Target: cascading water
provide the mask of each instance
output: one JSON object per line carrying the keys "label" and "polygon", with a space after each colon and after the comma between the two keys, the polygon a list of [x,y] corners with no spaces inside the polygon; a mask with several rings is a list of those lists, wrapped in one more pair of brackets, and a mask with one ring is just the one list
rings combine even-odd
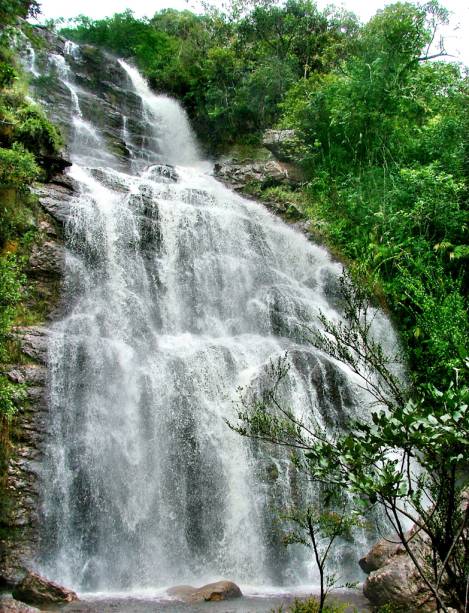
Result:
{"label": "cascading water", "polygon": [[[224,421],[232,416],[238,386],[258,387],[265,380],[269,362],[289,350],[293,364],[289,375],[288,402],[299,414],[313,409],[325,425],[357,413],[362,404],[352,375],[301,341],[303,326],[316,320],[319,309],[337,319],[334,290],[341,268],[327,253],[258,205],[231,192],[211,176],[209,164],[201,161],[186,115],[174,100],[153,94],[137,71],[122,61],[106,59],[119,103],[119,113],[108,111],[108,96],[88,90],[86,75],[74,84],[70,62],[80,75],[80,50],[69,45],[64,54],[43,59],[43,70],[58,77],[57,93],[44,100],[64,125],[74,121],[69,137],[73,165],[70,173],[81,189],[72,203],[68,221],[65,285],[68,312],[55,326],[49,347],[51,434],[43,477],[44,548],[39,567],[50,577],[80,590],[132,590],[226,577],[241,583],[264,585],[303,583],[314,581],[314,570],[302,551],[284,551],[275,532],[274,511],[297,495],[298,486],[282,454],[268,453],[229,430]],[[94,118],[108,114],[110,123],[94,124]],[[118,136],[110,141],[110,125]]]}

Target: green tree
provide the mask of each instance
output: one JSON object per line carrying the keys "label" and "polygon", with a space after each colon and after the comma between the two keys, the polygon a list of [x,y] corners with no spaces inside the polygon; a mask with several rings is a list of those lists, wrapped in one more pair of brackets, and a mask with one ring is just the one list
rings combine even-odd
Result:
{"label": "green tree", "polygon": [[[334,588],[355,587],[355,584],[338,585],[339,578],[336,574],[329,572],[328,565],[330,555],[334,544],[338,538],[351,538],[353,528],[359,524],[357,517],[347,509],[347,503],[342,500],[336,489],[323,490],[323,499],[320,505],[309,505],[303,508],[293,508],[281,515],[283,520],[294,526],[286,535],[284,540],[286,544],[300,544],[311,549],[318,570],[320,591],[317,606],[317,613],[327,613],[326,598]],[[274,393],[271,398],[271,402],[275,404],[277,400]]]}
{"label": "green tree", "polygon": [[101,20],[92,20],[82,15],[60,32],[73,40],[101,45],[122,56],[132,58],[148,79],[154,89],[168,92],[180,98],[192,117],[203,138],[214,146],[234,140],[258,138],[262,130],[273,125],[279,118],[279,104],[292,84],[302,75],[336,66],[352,44],[357,30],[357,22],[350,14],[337,12],[319,11],[314,3],[307,0],[289,0],[284,7],[269,1],[241,7],[234,3],[225,13],[211,7],[202,15],[168,9],[157,12],[151,19],[137,19],[130,10]]}
{"label": "green tree", "polygon": [[467,285],[467,262],[468,144],[467,106],[469,99],[468,78],[456,65],[426,61],[439,24],[446,22],[447,14],[434,2],[421,6],[405,3],[390,5],[380,12],[360,31],[354,48],[341,69],[297,81],[285,97],[283,125],[296,129],[305,168],[310,180],[308,192],[311,203],[309,213],[326,225],[327,239],[347,257],[365,266],[368,275],[379,282],[381,292],[399,322],[412,375],[417,381],[448,385],[453,375],[453,367],[462,368],[467,352],[468,322],[464,292]]}
{"label": "green tree", "polygon": [[[311,343],[346,365],[360,377],[363,386],[384,409],[372,410],[369,421],[353,422],[342,432],[326,430],[319,425],[312,411],[307,417],[299,418],[281,400],[276,390],[288,377],[288,364],[283,360],[274,365],[272,386],[265,389],[253,402],[245,397],[238,415],[239,423],[236,429],[240,434],[278,445],[291,447],[293,464],[310,479],[331,487],[336,487],[354,497],[356,508],[367,514],[374,504],[382,508],[428,589],[433,595],[440,610],[446,611],[450,605],[464,611],[469,563],[469,506],[465,503],[469,450],[469,388],[464,384],[463,373],[459,373],[452,384],[442,391],[428,384],[412,393],[404,388],[393,370],[394,356],[387,356],[373,337],[371,327],[373,309],[366,292],[346,278],[341,282],[345,307],[343,320],[336,324],[321,316],[322,331],[312,331]],[[413,546],[417,534],[431,553],[427,558],[417,555]],[[404,529],[404,518],[412,521],[416,529],[409,533]]]}
{"label": "green tree", "polygon": [[16,24],[18,18],[26,19],[29,16],[36,17],[40,11],[39,3],[35,0],[2,0],[0,7],[0,27]]}

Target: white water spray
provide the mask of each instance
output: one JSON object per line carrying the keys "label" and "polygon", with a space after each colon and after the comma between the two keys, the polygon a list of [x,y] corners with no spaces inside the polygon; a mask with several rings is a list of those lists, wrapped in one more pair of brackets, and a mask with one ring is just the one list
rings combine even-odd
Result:
{"label": "white water spray", "polygon": [[[313,582],[315,575],[307,554],[297,549],[286,552],[280,543],[274,510],[284,508],[294,496],[301,495],[284,454],[265,450],[229,430],[224,420],[232,418],[239,385],[256,389],[266,382],[269,363],[289,351],[293,361],[285,400],[299,414],[312,410],[323,425],[335,425],[348,416],[358,415],[363,404],[351,373],[333,363],[303,341],[303,328],[316,320],[319,309],[336,320],[335,291],[341,267],[322,249],[254,203],[235,194],[215,180],[202,162],[186,116],[175,100],[153,94],[137,70],[122,61],[111,66],[120,79],[115,86],[124,106],[140,102],[140,114],[123,109],[119,133],[125,146],[133,147],[127,173],[116,169],[122,165],[94,125],[93,118],[84,116],[68,64],[80,51],[68,49],[66,57],[50,57],[68,91],[78,133],[69,145],[74,163],[71,173],[81,190],[72,203],[67,228],[66,315],[55,327],[50,346],[51,433],[44,473],[44,550],[39,567],[50,577],[80,590],[135,591],[190,581],[201,582],[224,577],[253,586]],[[80,96],[96,97],[94,93],[80,90]],[[337,549],[337,565],[345,559]]]}
{"label": "white water spray", "polygon": [[157,141],[157,145],[164,154],[164,162],[170,164],[190,165],[200,161],[200,155],[186,114],[175,100],[165,95],[155,95],[150,89],[146,81],[138,71],[123,60],[119,60],[119,63],[129,76],[136,92],[141,98],[145,114],[145,118],[151,133]]}

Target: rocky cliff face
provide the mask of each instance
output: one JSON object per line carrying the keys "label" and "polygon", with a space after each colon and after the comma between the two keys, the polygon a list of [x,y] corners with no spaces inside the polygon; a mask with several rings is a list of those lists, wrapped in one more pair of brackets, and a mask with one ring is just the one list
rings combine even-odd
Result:
{"label": "rocky cliff face", "polygon": [[74,185],[65,175],[58,175],[50,183],[39,185],[35,191],[37,196],[36,225],[37,232],[26,269],[29,289],[25,302],[25,320],[30,319],[34,324],[16,327],[11,336],[11,343],[16,346],[17,362],[3,367],[3,371],[12,382],[22,384],[26,391],[26,395],[10,428],[9,439],[9,461],[2,503],[0,555],[0,586],[11,587],[21,579],[27,566],[34,557],[38,531],[38,487],[37,476],[43,452],[42,444],[45,434],[47,407],[47,338],[51,324],[61,311],[60,289],[64,259],[64,224],[67,214],[67,204],[74,194]]}
{"label": "rocky cliff face", "polygon": [[[86,125],[89,120],[99,133],[100,144],[96,138],[96,133],[89,133],[90,143],[96,141],[95,160],[89,158],[89,145],[87,149],[87,164],[97,161],[102,165],[110,165],[124,171],[130,170],[133,150],[138,150],[140,154],[151,148],[150,137],[144,130],[143,110],[140,98],[127,89],[124,72],[114,58],[102,50],[90,45],[81,45],[78,53],[71,42],[39,28],[44,47],[36,56],[34,70],[41,76],[32,77],[31,84],[36,97],[47,111],[49,116],[60,128],[68,143],[74,143],[74,150],[80,150],[75,141],[77,134],[76,126],[78,121]],[[112,152],[112,159],[105,151]],[[79,138],[83,138],[84,130]]]}

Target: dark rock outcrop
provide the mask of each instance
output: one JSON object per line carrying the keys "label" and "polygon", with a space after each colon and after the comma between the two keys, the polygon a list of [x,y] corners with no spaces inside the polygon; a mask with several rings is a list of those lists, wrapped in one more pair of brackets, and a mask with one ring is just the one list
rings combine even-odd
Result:
{"label": "dark rock outcrop", "polygon": [[12,594],[14,598],[26,603],[36,605],[64,604],[77,601],[78,597],[76,593],[48,580],[37,573],[29,572],[13,590]]}
{"label": "dark rock outcrop", "polygon": [[[287,153],[288,147],[293,147],[295,135],[293,130],[267,130],[264,135],[263,145],[278,159],[248,158],[240,161],[234,158],[218,162],[214,166],[214,175],[231,188],[248,196],[256,196],[258,191],[271,187],[283,187],[295,190],[304,180],[304,176],[299,166],[291,162],[295,160],[294,156]],[[261,202],[275,213],[280,215],[285,221],[303,224],[300,229],[307,233],[310,229],[310,223],[295,202],[289,202],[282,200],[263,200]]]}
{"label": "dark rock outcrop", "polygon": [[0,613],[39,613],[40,610],[34,607],[32,607],[22,602],[20,602],[10,597],[6,596],[4,597],[0,597]]}
{"label": "dark rock outcrop", "polygon": [[17,327],[14,330],[20,343],[22,352],[31,358],[45,365],[47,361],[47,345],[48,329],[41,326],[26,326],[24,327]]}
{"label": "dark rock outcrop", "polygon": [[10,338],[19,355],[18,363],[3,366],[1,373],[11,381],[23,386],[25,397],[18,405],[18,410],[10,429],[7,472],[2,494],[1,516],[2,538],[0,542],[0,587],[12,588],[21,580],[35,555],[38,542],[39,506],[38,474],[42,459],[47,425],[47,347],[50,321],[55,319],[61,311],[60,291],[65,250],[63,244],[63,225],[69,215],[69,202],[74,193],[73,183],[65,174],[54,177],[54,183],[38,185],[35,190],[39,206],[36,222],[37,234],[26,269],[30,288],[26,300],[26,305],[40,325],[19,326],[13,329]]}
{"label": "dark rock outcrop", "polygon": [[71,199],[74,195],[76,190],[76,185],[74,181],[66,175],[55,176],[53,181],[49,183],[36,185],[33,191],[37,195],[42,208],[48,213],[60,224],[64,224],[67,220],[69,216],[69,204]]}
{"label": "dark rock outcrop", "polygon": [[28,264],[28,271],[32,275],[43,276],[41,275],[52,276],[61,276],[63,271],[64,253],[64,249],[63,245],[55,240],[46,240],[33,246],[31,255]]}
{"label": "dark rock outcrop", "polygon": [[263,136],[262,145],[273,154],[276,159],[285,162],[293,162],[297,158],[298,144],[295,137],[295,131],[290,129],[280,130],[275,130],[271,129],[266,131]]}
{"label": "dark rock outcrop", "polygon": [[190,604],[198,602],[209,601],[220,601],[238,598],[242,597],[242,593],[239,587],[234,582],[222,580],[214,583],[208,584],[199,588],[186,585],[176,586],[167,591],[168,595],[182,602]]}
{"label": "dark rock outcrop", "polygon": [[72,165],[72,162],[63,155],[55,155],[45,154],[40,156],[38,160],[41,167],[45,172],[47,180],[51,180],[56,173],[62,173],[64,170]]}
{"label": "dark rock outcrop", "polygon": [[[382,539],[375,544],[365,557],[360,560],[360,566],[365,572],[369,573],[363,587],[363,592],[373,606],[377,607],[388,604],[395,606],[407,611],[420,611],[424,613],[429,613],[437,610],[435,599],[427,586],[421,578],[412,560],[401,543],[396,538],[388,540]],[[408,534],[413,553],[422,565],[426,565],[425,558],[428,553],[428,546],[422,538],[412,530]]]}
{"label": "dark rock outcrop", "polygon": [[[150,136],[144,126],[142,102],[140,98],[131,89],[127,75],[117,61],[103,50],[91,45],[82,44],[79,49],[74,49],[59,35],[48,32],[44,29],[39,28],[35,30],[43,39],[41,47],[36,54],[36,65],[42,76],[31,81],[36,98],[40,101],[51,119],[60,127],[66,141],[70,142],[75,137],[72,129],[74,108],[70,103],[70,91],[60,78],[61,72],[64,68],[60,58],[66,57],[70,70],[69,79],[76,85],[83,121],[91,121],[96,129],[97,141],[102,141],[107,147],[97,147],[95,153],[96,165],[111,164],[117,169],[126,171],[130,169],[134,151],[148,151]],[[52,171],[61,169],[54,160],[46,160]],[[115,157],[111,159],[106,154],[106,149],[112,151]]]}
{"label": "dark rock outcrop", "polygon": [[241,191],[250,185],[255,184],[262,188],[279,185],[298,185],[302,180],[301,174],[295,166],[286,163],[275,161],[269,161],[265,162],[254,162],[241,164],[228,162],[220,164],[215,164],[214,170],[217,177],[237,191]]}
{"label": "dark rock outcrop", "polygon": [[20,580],[34,555],[37,544],[38,509],[39,503],[38,477],[47,422],[47,397],[46,390],[47,370],[45,366],[47,332],[44,328],[26,327],[16,330],[15,336],[17,341],[38,363],[14,365],[4,372],[10,381],[23,385],[27,396],[20,404],[11,435],[11,454],[9,459],[2,511],[3,537],[0,543],[0,586],[12,587]]}
{"label": "dark rock outcrop", "polygon": [[[294,165],[270,160],[263,162],[257,161],[235,162],[219,162],[214,165],[214,175],[229,187],[242,193],[249,198],[256,198],[256,188],[264,189],[269,187],[282,186],[295,190],[301,184],[303,177],[301,170]],[[309,238],[314,237],[315,242],[321,243],[321,237],[314,229],[311,220],[307,219],[304,213],[294,201],[272,200],[262,199],[262,204],[284,220],[294,226]]]}

